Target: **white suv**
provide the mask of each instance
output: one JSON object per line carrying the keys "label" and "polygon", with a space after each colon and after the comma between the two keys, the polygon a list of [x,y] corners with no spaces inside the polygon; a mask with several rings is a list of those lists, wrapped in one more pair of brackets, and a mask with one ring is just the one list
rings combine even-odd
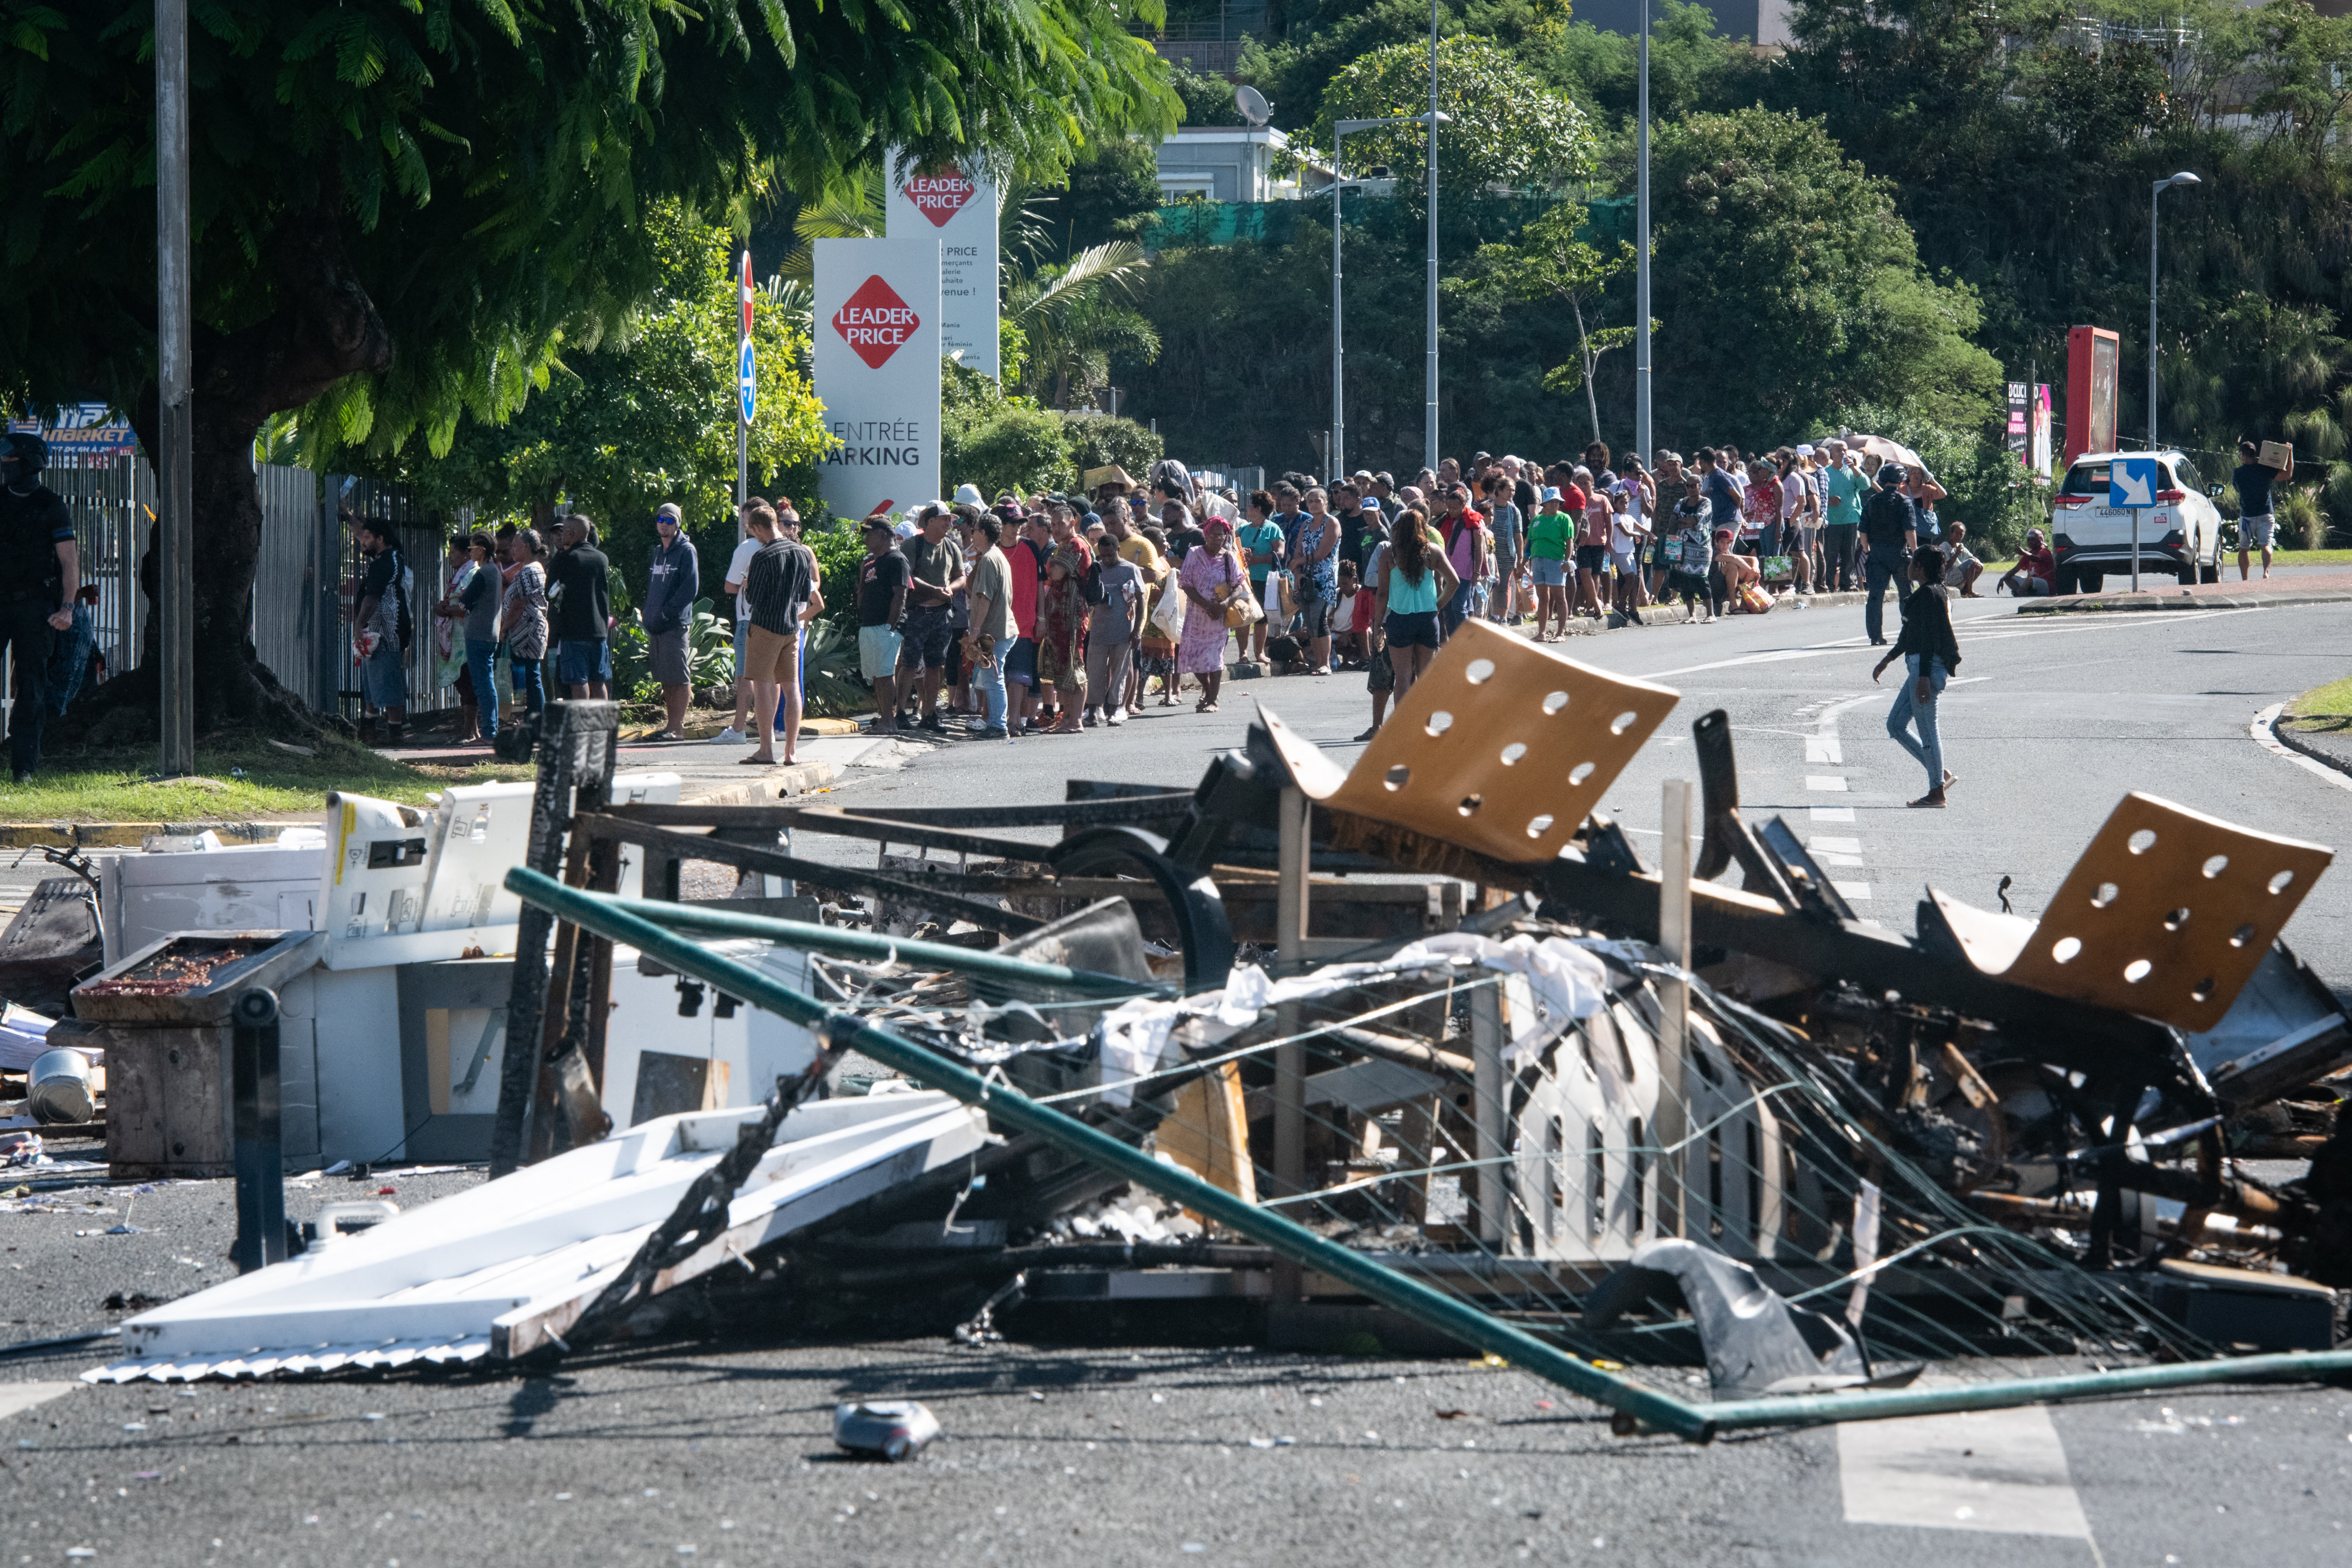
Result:
{"label": "white suv", "polygon": [[2219,581],[2221,521],[2209,492],[2188,457],[2177,449],[2084,454],[2075,459],[2053,500],[2053,543],[2056,570],[2056,593],[2098,592],[2105,576],[2130,572],[2134,509],[2109,506],[2109,473],[2112,463],[2122,458],[2155,458],[2161,477],[2150,508],[2139,510],[2140,562],[2143,573],[2172,574],[2181,584]]}

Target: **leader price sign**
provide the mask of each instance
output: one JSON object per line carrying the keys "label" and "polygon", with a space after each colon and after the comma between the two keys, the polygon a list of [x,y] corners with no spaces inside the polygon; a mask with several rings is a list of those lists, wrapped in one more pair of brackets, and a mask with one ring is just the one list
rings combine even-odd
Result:
{"label": "leader price sign", "polygon": [[860,519],[886,501],[896,511],[939,494],[940,322],[940,243],[935,237],[821,240],[815,241],[814,379],[828,430],[841,444],[819,467],[822,496],[835,515]]}
{"label": "leader price sign", "polygon": [[942,355],[960,355],[961,363],[993,376],[1000,374],[998,324],[998,195],[982,166],[966,170],[952,164],[935,172],[898,170],[895,155],[889,163],[891,189],[887,210],[887,232],[891,238],[930,238],[940,242],[940,327]]}

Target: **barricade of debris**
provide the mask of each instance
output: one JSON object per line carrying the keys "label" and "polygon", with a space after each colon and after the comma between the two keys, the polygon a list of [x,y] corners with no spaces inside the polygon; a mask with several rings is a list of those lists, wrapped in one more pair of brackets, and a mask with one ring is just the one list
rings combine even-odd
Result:
{"label": "barricade of debris", "polygon": [[[1930,888],[1910,934],[1857,920],[1788,826],[1743,819],[1725,715],[1697,721],[1699,840],[1687,784],[1667,784],[1661,863],[1649,867],[1595,805],[1676,699],[1474,625],[1447,647],[1352,770],[1342,773],[1269,713],[1188,793],[1076,783],[1063,804],[863,813],[825,806],[707,807],[612,801],[610,704],[551,708],[524,858],[502,880],[520,906],[499,1042],[431,1065],[496,1090],[491,1183],[281,1262],[260,1196],[250,1275],[127,1321],[114,1380],[301,1372],[572,1352],[751,1294],[805,1323],[851,1321],[909,1299],[971,1316],[960,1337],[983,1343],[1015,1302],[1244,1301],[1262,1308],[1276,1342],[1466,1343],[1601,1401],[1625,1431],[1715,1432],[2239,1379],[2340,1373],[2337,1287],[2352,1283],[2352,1125],[2336,1119],[2352,1024],[2277,937],[2333,854],[2128,795],[2035,922],[1969,908]],[[759,903],[678,901],[686,860],[763,878]],[[794,834],[874,842],[874,872],[800,858]],[[1984,1375],[1956,1388],[1905,1389],[1919,1359],[1972,1357]],[[280,1048],[258,1005],[235,1048],[259,1084]],[[1717,1398],[1693,1404],[1639,1369],[1706,1364]],[[2111,1370],[2058,1379],[2017,1376],[2014,1361],[2083,1354]],[[2248,1158],[2308,1159],[2295,1181],[2258,1180]],[[652,1083],[697,1086],[702,1103],[666,1113]],[[254,1092],[237,1103],[266,1145],[271,1109]]]}

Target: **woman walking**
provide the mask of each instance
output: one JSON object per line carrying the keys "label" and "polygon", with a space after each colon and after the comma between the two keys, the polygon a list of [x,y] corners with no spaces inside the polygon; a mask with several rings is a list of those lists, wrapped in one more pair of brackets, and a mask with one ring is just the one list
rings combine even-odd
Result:
{"label": "woman walking", "polygon": [[1223,519],[1212,515],[1201,520],[1202,542],[1189,551],[1177,580],[1188,601],[1177,662],[1178,672],[1197,676],[1204,694],[1196,705],[1196,712],[1214,712],[1225,667],[1226,610],[1234,595],[1248,580],[1234,542],[1232,526]]}
{"label": "woman walking", "polygon": [[1392,532],[1386,570],[1381,575],[1380,614],[1394,678],[1394,699],[1401,704],[1415,679],[1429,667],[1440,643],[1438,606],[1449,602],[1462,580],[1456,568],[1431,537],[1425,519],[1417,510],[1402,511]]}
{"label": "woman walking", "polygon": [[[1914,587],[1906,601],[1901,634],[1873,670],[1874,683],[1895,658],[1902,658],[1907,672],[1885,722],[1890,736],[1926,767],[1928,793],[1906,804],[1913,808],[1945,808],[1947,791],[1957,776],[1945,767],[1936,703],[1960,659],[1942,589],[1943,552],[1935,546],[1923,544],[1913,552],[1909,573]],[[1907,730],[1916,724],[1918,738],[1916,742]]]}

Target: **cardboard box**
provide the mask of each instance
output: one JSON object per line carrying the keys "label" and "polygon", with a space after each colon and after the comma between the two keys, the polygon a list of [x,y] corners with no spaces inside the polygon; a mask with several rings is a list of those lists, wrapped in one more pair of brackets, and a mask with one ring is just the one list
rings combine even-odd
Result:
{"label": "cardboard box", "polygon": [[2261,465],[2283,471],[2286,469],[2291,459],[2292,450],[2290,446],[2282,442],[2266,441],[2261,444],[2258,461]]}

